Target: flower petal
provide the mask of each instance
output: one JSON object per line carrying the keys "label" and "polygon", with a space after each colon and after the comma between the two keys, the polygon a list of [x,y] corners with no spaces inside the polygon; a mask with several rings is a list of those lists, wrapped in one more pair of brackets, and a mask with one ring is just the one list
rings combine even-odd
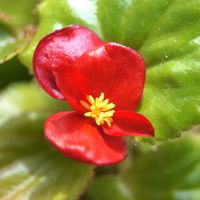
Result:
{"label": "flower petal", "polygon": [[[106,98],[107,98],[116,105],[116,110],[133,110],[138,104],[140,100],[142,93],[144,85],[145,75],[145,65],[142,57],[138,53],[131,49],[122,45],[114,43],[106,43],[94,50],[87,52],[80,57],[75,64],[75,65],[70,68],[62,68],[62,67],[57,70],[55,70],[57,83],[63,94],[67,100],[72,99],[79,104],[80,100],[86,100],[86,95],[91,95],[94,97],[98,97],[103,91]],[[77,107],[74,104],[70,104],[74,107]]]}
{"label": "flower petal", "polygon": [[80,104],[80,100],[81,100],[85,99],[86,95],[87,95],[89,90],[89,86],[87,78],[82,74],[80,73],[79,69],[75,68],[72,66],[67,67],[61,66],[53,72],[55,76],[56,81],[59,88],[61,89],[62,93],[67,101],[74,109],[80,113],[84,113],[86,111],[84,107]]}
{"label": "flower petal", "polygon": [[88,163],[99,165],[105,165],[115,163],[123,160],[126,156],[127,152],[127,148],[123,138],[119,137],[112,137],[107,135],[103,133],[101,127],[97,127],[90,119],[84,117],[75,112],[61,112],[50,117],[47,121],[45,127],[45,134],[48,140],[60,151],[65,155],[72,158]]}
{"label": "flower petal", "polygon": [[103,126],[103,129],[105,133],[111,136],[154,136],[154,129],[150,121],[142,115],[138,113],[129,111],[119,111],[115,113],[113,117],[113,123],[111,127],[105,126]]}
{"label": "flower petal", "polygon": [[52,70],[61,66],[65,67],[69,66],[78,58],[85,52],[93,49],[102,44],[102,42],[97,36],[97,35],[88,29],[81,26],[76,25],[72,25],[59,30],[58,30],[48,35],[41,40],[35,51],[33,61],[34,72],[37,79],[46,92],[52,96],[58,99],[65,99],[57,86],[54,76],[52,73]]}

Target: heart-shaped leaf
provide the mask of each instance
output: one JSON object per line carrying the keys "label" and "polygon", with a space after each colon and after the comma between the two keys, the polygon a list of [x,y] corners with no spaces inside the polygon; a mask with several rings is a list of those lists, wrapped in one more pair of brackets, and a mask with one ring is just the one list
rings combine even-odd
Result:
{"label": "heart-shaped leaf", "polygon": [[137,200],[142,200],[146,199],[151,200],[194,200],[198,200],[200,195],[200,139],[199,135],[192,135],[192,136],[174,140],[160,144],[156,147],[152,147],[138,153],[136,159],[134,155],[134,161],[130,159],[126,168],[124,168],[125,179],[129,185],[130,190],[133,194]]}
{"label": "heart-shaped leaf", "polygon": [[59,0],[46,0],[39,6],[40,22],[37,33],[33,42],[21,56],[21,59],[30,69],[33,52],[40,39],[46,34],[67,25],[78,23],[90,28],[106,41],[112,40],[129,46],[137,50],[144,56],[147,67],[147,79],[145,87],[143,101],[139,107],[138,111],[145,114],[152,122],[155,128],[156,139],[163,140],[172,137],[177,137],[181,131],[190,128],[191,126],[200,122],[200,111],[199,107],[200,99],[200,38],[200,26],[199,22],[200,18],[200,0],[183,1],[181,0],[174,1],[170,0],[157,0],[153,2],[150,0],[110,0],[112,1],[98,0],[93,1],[87,0]]}

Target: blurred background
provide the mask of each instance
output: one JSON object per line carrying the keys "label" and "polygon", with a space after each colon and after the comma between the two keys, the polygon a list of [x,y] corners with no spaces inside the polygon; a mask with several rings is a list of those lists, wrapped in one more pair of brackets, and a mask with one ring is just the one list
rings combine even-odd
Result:
{"label": "blurred background", "polygon": [[[74,200],[78,199],[91,200],[200,200],[200,129],[198,125],[200,121],[200,0],[72,0],[0,0],[0,200]],[[43,92],[34,79],[32,68],[32,58],[34,50],[40,39],[46,34],[71,24],[81,24],[95,31],[102,40],[117,42],[130,47],[140,52],[144,58],[147,66],[146,82],[142,101],[137,111],[148,117],[155,127],[155,137],[151,139],[128,138],[129,154],[128,158],[120,164],[104,167],[97,167],[80,163],[66,158],[51,147],[44,137],[43,132],[43,124],[48,116],[59,111],[70,110],[69,106],[64,102],[53,99]]]}

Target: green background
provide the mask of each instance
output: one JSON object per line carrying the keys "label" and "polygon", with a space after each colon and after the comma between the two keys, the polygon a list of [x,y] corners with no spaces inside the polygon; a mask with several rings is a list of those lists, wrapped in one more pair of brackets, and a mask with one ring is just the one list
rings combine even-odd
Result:
{"label": "green background", "polygon": [[[200,0],[101,0],[18,0],[12,1],[0,0],[0,200],[20,200],[24,199],[45,200],[75,200],[79,198],[86,200],[172,200],[200,200],[200,129],[198,125],[200,121]],[[81,24],[95,31],[102,40],[118,42],[139,51],[144,58],[147,68],[146,82],[143,97],[137,111],[148,117],[155,127],[155,137],[151,139],[143,138],[128,138],[129,156],[123,163],[107,167],[97,167],[79,163],[73,160],[66,158],[52,148],[44,138],[43,131],[43,125],[47,117],[56,112],[70,109],[65,102],[57,101],[45,94],[35,81],[32,72],[32,56],[35,48],[41,38],[47,34],[70,24]]]}

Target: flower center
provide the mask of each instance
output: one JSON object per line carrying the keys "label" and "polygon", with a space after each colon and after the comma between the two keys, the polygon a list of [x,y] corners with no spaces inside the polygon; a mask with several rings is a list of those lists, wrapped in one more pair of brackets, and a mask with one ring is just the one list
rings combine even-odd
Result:
{"label": "flower center", "polygon": [[80,102],[81,105],[88,110],[90,111],[85,113],[84,112],[84,116],[89,117],[91,117],[95,119],[97,125],[99,125],[99,126],[105,122],[106,122],[108,126],[111,126],[112,120],[113,122],[112,117],[115,112],[115,110],[111,110],[115,107],[115,104],[111,103],[109,103],[109,99],[104,99],[104,93],[102,92],[100,96],[95,98],[95,100],[91,95],[87,95],[86,97],[88,101],[89,102],[86,102],[82,100]]}

